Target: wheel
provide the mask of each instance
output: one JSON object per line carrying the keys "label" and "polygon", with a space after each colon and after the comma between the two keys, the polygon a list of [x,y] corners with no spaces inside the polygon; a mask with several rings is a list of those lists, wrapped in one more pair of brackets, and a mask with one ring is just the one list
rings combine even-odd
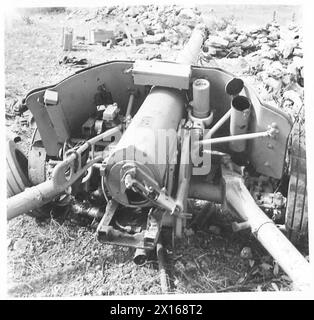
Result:
{"label": "wheel", "polygon": [[28,163],[26,156],[18,149],[15,143],[11,139],[7,143],[6,161],[7,177],[7,197],[10,197],[21,192],[25,190],[25,188],[30,186],[30,184],[27,173]]}
{"label": "wheel", "polygon": [[[7,196],[8,198],[13,196],[24,191],[28,187],[32,185],[29,180],[28,175],[28,161],[26,157],[21,150],[18,149],[16,144],[10,139],[7,143],[6,161],[7,179]],[[48,204],[37,210],[33,210],[27,213],[29,215],[36,218],[43,218],[49,216],[51,208],[51,204]]]}
{"label": "wheel", "polygon": [[293,244],[299,244],[308,237],[308,211],[307,188],[306,159],[304,132],[302,132],[301,124],[297,123],[292,133],[292,139],[290,152],[290,178],[288,188],[286,216],[285,227],[286,225],[287,235]]}

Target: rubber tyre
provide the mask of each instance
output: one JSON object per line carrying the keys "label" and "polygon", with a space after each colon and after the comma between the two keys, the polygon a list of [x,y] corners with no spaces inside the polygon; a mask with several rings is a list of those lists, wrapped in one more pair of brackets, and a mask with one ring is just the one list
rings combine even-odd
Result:
{"label": "rubber tyre", "polygon": [[[26,157],[21,150],[18,149],[15,143],[10,139],[7,143],[6,161],[7,179],[7,196],[8,198],[13,196],[24,191],[26,188],[32,186],[28,178],[28,161]],[[38,209],[33,210],[26,213],[28,215],[35,218],[42,219],[49,217],[51,209],[51,204],[47,204],[42,207]]]}
{"label": "rubber tyre", "polygon": [[304,132],[302,134],[301,125],[297,123],[292,133],[292,137],[290,159],[290,176],[288,189],[286,213],[286,219],[285,224],[288,238],[296,245],[300,245],[304,240],[307,241],[308,235],[308,209],[307,186],[306,157]]}
{"label": "rubber tyre", "polygon": [[10,139],[7,143],[6,161],[7,183],[7,197],[12,197],[12,196],[21,192],[25,190],[25,188],[31,186],[27,174],[28,162],[26,157],[17,147],[15,143]]}

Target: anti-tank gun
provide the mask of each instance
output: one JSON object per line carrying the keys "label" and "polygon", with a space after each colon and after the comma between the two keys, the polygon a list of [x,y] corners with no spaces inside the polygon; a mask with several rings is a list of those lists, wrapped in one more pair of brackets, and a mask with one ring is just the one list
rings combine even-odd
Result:
{"label": "anti-tank gun", "polygon": [[231,211],[235,219],[233,226],[234,231],[249,229],[274,258],[300,289],[309,288],[311,276],[309,264],[278,227],[279,223],[294,239],[307,234],[307,205],[305,172],[303,166],[305,162],[300,155],[291,156],[291,167],[290,182],[280,194],[267,181],[283,182],[288,142],[293,125],[290,119],[284,112],[261,102],[255,92],[240,79],[221,69],[194,66],[205,37],[205,30],[200,26],[195,29],[189,41],[175,62],[147,61],[112,61],[84,69],[53,86],[32,90],[24,100],[24,106],[32,113],[37,127],[34,133],[27,162],[11,141],[7,152],[8,220],[25,213],[39,216],[55,208],[65,208],[75,214],[88,216],[98,221],[97,236],[101,242],[137,248],[134,261],[142,264],[148,251],[156,249],[162,228],[172,227],[174,237],[180,241],[187,221],[193,215],[188,210],[187,202],[189,198],[200,199],[223,204]]}

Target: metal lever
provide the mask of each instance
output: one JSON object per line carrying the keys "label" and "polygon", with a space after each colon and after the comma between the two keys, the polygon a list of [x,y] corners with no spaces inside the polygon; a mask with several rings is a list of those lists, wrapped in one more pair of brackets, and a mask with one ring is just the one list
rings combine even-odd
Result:
{"label": "metal lever", "polygon": [[[187,217],[192,216],[187,213],[182,214],[181,209],[176,202],[172,197],[168,195],[165,188],[160,189],[156,181],[149,185],[145,185],[136,179],[137,171],[141,171],[139,173],[145,177],[147,175],[138,168],[135,170],[132,169],[128,170],[123,177],[125,187],[128,189],[132,189],[137,192],[139,192],[146,198],[158,206],[169,211],[171,215],[174,215],[182,217]],[[149,176],[148,180],[152,180]]]}

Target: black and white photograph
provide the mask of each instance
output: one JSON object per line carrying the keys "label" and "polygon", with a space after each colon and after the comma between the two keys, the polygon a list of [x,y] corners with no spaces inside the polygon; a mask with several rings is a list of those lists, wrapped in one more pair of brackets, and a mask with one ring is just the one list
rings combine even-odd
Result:
{"label": "black and white photograph", "polygon": [[30,5],[6,8],[4,16],[4,126],[6,166],[6,195],[3,201],[6,233],[5,251],[7,274],[3,275],[8,299],[138,297],[151,296],[155,299],[197,296],[223,298],[225,294],[279,294],[307,293],[312,288],[313,274],[310,258],[311,241],[309,207],[307,146],[308,136],[307,110],[314,107],[306,103],[304,74],[311,76],[304,66],[304,9],[301,3],[273,4],[252,3],[168,2],[139,1],[130,3],[98,1],[95,7],[79,1],[76,6]]}

